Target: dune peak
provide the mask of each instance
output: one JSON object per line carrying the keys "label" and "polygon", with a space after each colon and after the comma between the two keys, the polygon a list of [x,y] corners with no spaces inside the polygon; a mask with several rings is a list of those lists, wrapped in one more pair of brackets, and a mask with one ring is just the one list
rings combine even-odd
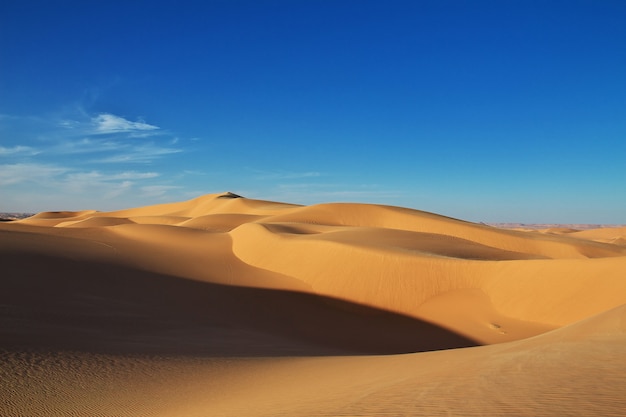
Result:
{"label": "dune peak", "polygon": [[240,195],[230,192],[226,192],[226,193],[219,195],[215,198],[227,199],[230,198],[245,198]]}

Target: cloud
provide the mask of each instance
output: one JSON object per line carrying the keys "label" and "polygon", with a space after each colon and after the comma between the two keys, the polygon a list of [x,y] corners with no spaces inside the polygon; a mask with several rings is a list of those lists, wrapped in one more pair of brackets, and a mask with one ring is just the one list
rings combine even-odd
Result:
{"label": "cloud", "polygon": [[83,192],[87,190],[100,192],[106,197],[119,196],[123,190],[128,190],[138,181],[143,181],[152,179],[160,176],[160,174],[155,172],[141,172],[131,171],[108,173],[103,173],[99,171],[89,171],[87,172],[74,172],[68,173],[59,180],[59,185],[65,189],[75,193]]}
{"label": "cloud", "polygon": [[72,129],[80,127],[80,125],[81,123],[75,120],[62,120],[58,122],[58,126],[68,129]]}
{"label": "cloud", "polygon": [[132,204],[145,205],[144,198],[168,198],[166,193],[178,187],[171,185],[160,185],[153,183],[160,177],[160,173],[152,172],[126,171],[121,172],[77,171],[69,167],[32,163],[0,165],[0,189],[5,196],[0,203],[6,210],[13,206],[20,211],[36,212],[61,208],[66,209],[92,207],[94,202],[98,202],[98,208],[103,210],[103,204],[108,204],[112,210]]}
{"label": "cloud", "polygon": [[[80,161],[82,162],[101,164],[124,163],[151,163],[156,159],[182,152],[182,148],[171,146],[179,142],[179,138],[172,136],[158,127],[142,122],[133,122],[118,116],[108,113],[103,113],[91,118],[87,121],[78,122],[65,120],[60,123],[65,133],[58,136],[57,144],[51,146],[51,151],[64,155],[75,154],[95,154],[94,158]],[[163,140],[146,142],[143,138],[156,136],[154,135],[164,136]]]}
{"label": "cloud", "polygon": [[114,180],[125,179],[132,179],[136,180],[139,179],[143,179],[154,178],[160,176],[160,174],[153,172],[146,172],[144,173],[132,171],[130,172],[124,172],[112,175],[109,177]]}
{"label": "cloud", "polygon": [[88,137],[75,141],[68,141],[58,145],[53,149],[56,153],[65,155],[78,154],[92,154],[95,156],[86,162],[93,163],[107,164],[118,163],[150,163],[159,158],[174,154],[183,152],[182,148],[164,147],[154,143],[123,142],[118,140],[104,140],[92,137]]}
{"label": "cloud", "polygon": [[24,146],[19,145],[8,148],[6,147],[0,146],[0,156],[19,156],[17,155],[26,156],[31,156],[40,153],[39,151],[29,146]]}
{"label": "cloud", "polygon": [[197,176],[206,175],[208,174],[203,171],[199,170],[194,170],[187,169],[183,170],[183,175],[193,175]]}
{"label": "cloud", "polygon": [[0,186],[4,186],[18,184],[28,182],[35,182],[45,184],[61,185],[72,188],[81,188],[85,186],[95,185],[113,182],[145,180],[151,179],[161,176],[156,172],[146,172],[128,171],[109,173],[104,173],[97,171],[77,171],[69,167],[62,167],[57,165],[36,163],[18,163],[16,164],[4,164],[0,165]]}
{"label": "cloud", "polygon": [[67,179],[71,181],[83,181],[87,182],[100,181],[106,181],[131,180],[146,179],[158,177],[160,175],[155,172],[140,172],[132,171],[110,174],[106,174],[96,171],[89,172],[80,172],[68,174]]}
{"label": "cloud", "polygon": [[19,163],[15,164],[8,164],[0,165],[0,186],[6,186],[28,182],[49,183],[52,179],[68,172],[67,168],[47,164],[31,163]]}
{"label": "cloud", "polygon": [[141,187],[142,196],[147,197],[157,197],[165,195],[168,191],[181,188],[179,186],[171,185],[151,185],[149,186],[145,186]]}
{"label": "cloud", "polygon": [[59,179],[59,187],[67,193],[84,195],[86,193],[97,194],[99,198],[110,199],[118,197],[126,194],[131,196],[136,185],[143,183],[147,180],[158,177],[159,173],[149,172],[137,172],[133,171],[117,173],[104,173],[97,171],[92,171],[88,172],[78,172],[70,173]]}
{"label": "cloud", "polygon": [[161,147],[153,144],[147,144],[145,145],[133,146],[127,149],[125,152],[91,161],[93,162],[102,163],[151,163],[154,159],[173,154],[182,152],[182,149]]}
{"label": "cloud", "polygon": [[[49,117],[45,118],[32,116],[22,117],[2,115],[0,128],[8,132],[13,143],[3,143],[0,147],[0,156],[25,157],[44,154],[47,161],[63,162],[68,165],[91,163],[149,163],[158,158],[182,152],[183,148],[175,145],[181,142],[180,138],[163,130],[159,127],[142,121],[132,121],[110,113],[101,113],[93,117],[81,112],[73,117]],[[96,154],[91,160],[79,159],[67,160],[70,154]],[[151,141],[141,140],[151,136]],[[155,135],[162,137],[155,140]]]}
{"label": "cloud", "polygon": [[112,152],[130,149],[132,145],[116,141],[96,139],[87,137],[79,140],[65,141],[52,149],[58,153],[67,154],[76,154],[95,153]]}
{"label": "cloud", "polygon": [[105,199],[112,199],[120,196],[128,192],[130,192],[134,184],[132,181],[124,181],[120,183],[113,186],[113,188],[104,195]]}
{"label": "cloud", "polygon": [[[70,203],[89,206],[95,201],[100,201],[112,208],[126,205],[135,202],[141,205],[150,200],[172,199],[171,194],[184,190],[174,182],[180,179],[171,177],[163,186],[162,173],[171,168],[170,162],[172,155],[183,153],[185,140],[157,126],[141,120],[134,121],[109,113],[89,114],[80,109],[63,115],[43,116],[15,116],[0,114],[0,125],[2,140],[0,147],[0,205],[7,208],[14,207],[49,209],[49,204],[60,207]],[[131,168],[142,164],[151,164],[149,170]]]}
{"label": "cloud", "polygon": [[160,128],[156,126],[148,124],[142,121],[132,122],[124,118],[108,113],[102,113],[91,119],[91,121],[95,129],[95,134],[105,134],[152,131],[159,130]]}
{"label": "cloud", "polygon": [[322,176],[322,174],[318,172],[313,171],[303,172],[296,172],[274,171],[263,171],[257,170],[256,172],[258,173],[257,178],[259,180],[289,180],[294,179],[313,178]]}
{"label": "cloud", "polygon": [[287,201],[302,204],[311,204],[323,202],[335,202],[340,201],[363,202],[385,204],[389,201],[397,200],[406,197],[405,193],[399,190],[382,188],[376,184],[371,184],[351,185],[335,183],[292,183],[288,184],[279,184],[271,190],[268,190],[269,198],[281,201]]}

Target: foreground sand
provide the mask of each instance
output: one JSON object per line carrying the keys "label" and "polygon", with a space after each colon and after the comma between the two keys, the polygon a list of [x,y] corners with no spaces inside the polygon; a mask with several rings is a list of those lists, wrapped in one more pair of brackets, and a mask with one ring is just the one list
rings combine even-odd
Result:
{"label": "foreground sand", "polygon": [[493,415],[626,415],[626,229],[517,231],[498,229],[413,210],[362,204],[332,204],[301,206],[240,198],[227,193],[204,196],[190,201],[104,213],[95,211],[42,213],[21,221],[0,224],[0,358],[0,416],[318,416]]}

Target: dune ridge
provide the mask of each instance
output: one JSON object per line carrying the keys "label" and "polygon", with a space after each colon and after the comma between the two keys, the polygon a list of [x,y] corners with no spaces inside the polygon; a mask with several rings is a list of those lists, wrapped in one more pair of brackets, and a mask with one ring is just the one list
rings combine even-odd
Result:
{"label": "dune ridge", "polygon": [[[348,203],[331,203],[307,206],[244,198],[230,192],[202,196],[188,201],[114,211],[43,212],[29,218],[0,224],[0,260],[3,266],[0,337],[2,396],[9,399],[0,408],[2,415],[245,415],[456,415],[618,415],[626,406],[619,393],[626,390],[626,245],[626,229],[525,231],[502,229],[401,207]],[[590,381],[597,377],[608,382],[596,387]],[[97,396],[98,386],[107,387]]]}

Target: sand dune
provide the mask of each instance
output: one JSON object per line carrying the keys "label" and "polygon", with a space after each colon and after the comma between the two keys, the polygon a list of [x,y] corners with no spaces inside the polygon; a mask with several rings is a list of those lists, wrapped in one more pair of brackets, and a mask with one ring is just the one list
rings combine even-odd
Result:
{"label": "sand dune", "polygon": [[188,201],[109,212],[87,211],[42,213],[27,219],[0,224],[1,292],[0,365],[0,416],[114,416],[447,415],[624,415],[626,400],[626,250],[624,229],[521,231],[499,229],[415,210],[387,206],[341,203],[304,206],[243,198],[226,192],[204,196]]}
{"label": "sand dune", "polygon": [[578,231],[572,234],[572,236],[579,238],[592,240],[595,241],[622,245],[622,246],[626,245],[626,227],[614,227],[610,228],[602,228],[594,229],[590,230]]}

